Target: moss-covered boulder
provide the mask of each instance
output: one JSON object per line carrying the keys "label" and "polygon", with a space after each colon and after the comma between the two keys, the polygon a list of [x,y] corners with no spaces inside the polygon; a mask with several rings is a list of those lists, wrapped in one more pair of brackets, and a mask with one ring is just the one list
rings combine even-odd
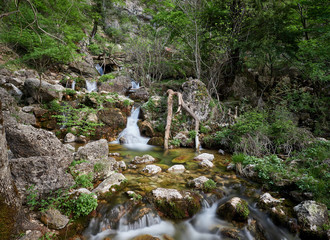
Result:
{"label": "moss-covered boulder", "polygon": [[242,199],[237,197],[233,197],[233,198],[218,207],[217,211],[217,215],[222,218],[223,218],[228,221],[245,222],[247,221],[250,212],[246,201]]}

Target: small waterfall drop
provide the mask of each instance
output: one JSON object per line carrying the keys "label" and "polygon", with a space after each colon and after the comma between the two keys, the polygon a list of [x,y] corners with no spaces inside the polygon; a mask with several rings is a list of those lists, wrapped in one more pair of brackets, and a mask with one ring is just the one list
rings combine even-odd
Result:
{"label": "small waterfall drop", "polygon": [[102,67],[102,65],[101,67],[98,63],[95,67],[101,76],[104,75],[104,69]]}
{"label": "small waterfall drop", "polygon": [[139,89],[140,88],[139,83],[135,81],[132,79],[131,84],[132,85],[131,89],[134,90]]}
{"label": "small waterfall drop", "polygon": [[71,85],[71,89],[74,90],[75,90],[75,88],[76,82],[74,80]]}
{"label": "small waterfall drop", "polygon": [[86,79],[86,88],[88,92],[98,91],[97,90],[97,82],[95,81],[90,81]]}
{"label": "small waterfall drop", "polygon": [[141,136],[139,128],[137,124],[140,111],[140,107],[136,108],[136,110],[133,106],[131,113],[131,116],[127,118],[127,124],[125,129],[119,134],[117,142],[119,142],[124,143],[127,148],[138,150],[146,150],[152,147],[151,145],[146,145],[149,140],[149,138],[143,137]]}

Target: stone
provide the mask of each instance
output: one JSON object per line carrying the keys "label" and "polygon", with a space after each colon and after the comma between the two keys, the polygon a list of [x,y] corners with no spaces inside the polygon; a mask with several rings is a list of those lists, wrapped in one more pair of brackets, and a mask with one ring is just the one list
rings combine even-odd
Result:
{"label": "stone", "polygon": [[20,193],[24,196],[28,194],[26,190],[28,186],[34,186],[38,196],[43,196],[59,189],[67,189],[74,185],[75,183],[71,174],[67,173],[67,168],[62,162],[62,158],[58,156],[55,155],[51,156],[37,156],[25,158],[16,158],[10,160],[11,173],[15,182],[17,188]]}
{"label": "stone", "polygon": [[32,230],[27,230],[25,233],[25,235],[18,239],[21,240],[38,240],[42,239],[43,235],[42,232],[41,232],[37,230],[30,231]]}
{"label": "stone", "polygon": [[157,200],[166,199],[168,201],[172,200],[176,200],[183,199],[183,197],[181,193],[178,190],[174,189],[160,188],[156,188],[158,189],[152,190],[152,194],[155,199]]}
{"label": "stone", "polygon": [[167,170],[168,172],[178,174],[183,173],[185,172],[185,168],[184,165],[178,164],[176,165],[174,165]]}
{"label": "stone", "polygon": [[17,122],[25,125],[31,125],[35,126],[36,124],[36,118],[33,114],[24,112],[25,111],[20,111],[16,112],[16,114]]}
{"label": "stone", "polygon": [[99,87],[99,91],[114,92],[115,92],[122,95],[126,95],[132,85],[131,83],[131,79],[129,77],[123,76],[119,76],[114,79],[109,80],[106,82],[101,83]]}
{"label": "stone", "polygon": [[232,171],[235,170],[235,164],[233,163],[229,163],[226,168],[228,171]]}
{"label": "stone", "polygon": [[155,158],[154,158],[150,155],[144,155],[141,157],[138,156],[134,157],[134,159],[132,161],[133,164],[139,164],[154,163],[156,161]]}
{"label": "stone", "polygon": [[220,149],[219,148],[218,153],[221,155],[225,155],[225,154],[224,150]]}
{"label": "stone", "polygon": [[2,104],[2,111],[6,111],[15,112],[15,108],[17,105],[17,103],[14,97],[7,92],[4,88],[0,87],[0,97]]}
{"label": "stone", "polygon": [[121,161],[117,162],[118,169],[119,168],[125,170],[127,169],[126,163],[124,161]]}
{"label": "stone", "polygon": [[51,208],[46,211],[47,212],[42,213],[41,218],[41,220],[48,228],[57,230],[62,229],[68,224],[69,220],[70,219],[66,216],[60,213],[57,209]]}
{"label": "stone", "polygon": [[64,138],[64,140],[63,138],[64,143],[70,143],[75,142],[76,138],[76,136],[75,135],[71,133],[67,133]]}
{"label": "stone", "polygon": [[92,113],[90,113],[87,117],[87,121],[94,123],[97,123],[98,122],[98,118],[96,114]]}
{"label": "stone", "polygon": [[222,218],[223,218],[228,221],[246,222],[248,218],[249,212],[249,210],[248,205],[246,201],[238,197],[234,197],[230,199],[230,200],[223,204],[218,207],[217,211],[217,215]]}
{"label": "stone", "polygon": [[98,111],[97,116],[101,122],[102,121],[105,124],[114,128],[124,128],[126,125],[126,118],[123,114],[119,108],[108,108]]}
{"label": "stone", "polygon": [[259,197],[258,205],[262,208],[265,209],[269,209],[277,206],[281,204],[284,200],[285,199],[279,199],[273,198],[269,193],[265,193]]}
{"label": "stone", "polygon": [[25,79],[20,78],[16,77],[9,77],[8,79],[7,77],[7,82],[10,83],[19,88],[23,86],[24,85]]}
{"label": "stone", "polygon": [[82,61],[76,61],[72,63],[70,63],[69,68],[73,71],[80,74],[85,75],[88,77],[93,77],[98,76],[98,73],[94,66],[90,63],[84,60],[80,60]]}
{"label": "stone", "polygon": [[154,131],[152,126],[151,123],[145,120],[146,121],[144,121],[140,123],[139,122],[139,127],[141,134],[142,135],[148,137],[153,137],[154,135]]}
{"label": "stone", "polygon": [[113,173],[113,174],[98,185],[92,192],[92,193],[96,193],[97,195],[105,193],[109,191],[112,186],[116,185],[120,185],[122,181],[126,179],[123,174],[119,173]]}
{"label": "stone", "polygon": [[184,163],[190,160],[190,156],[188,155],[184,155],[182,156],[177,157],[173,159],[172,158],[172,163]]}
{"label": "stone", "polygon": [[56,158],[62,166],[68,167],[71,162],[73,158],[72,153],[68,151],[68,150],[53,133],[42,129],[38,129],[30,126],[20,124],[13,127],[6,127],[6,138],[9,146],[11,150],[16,158],[39,156],[56,156]]}
{"label": "stone", "polygon": [[100,140],[92,142],[89,143],[84,146],[78,148],[78,150],[76,154],[75,159],[83,159],[89,161],[94,162],[100,159],[106,159],[108,158],[109,148],[107,140],[103,139],[100,139]]}
{"label": "stone", "polygon": [[205,159],[198,164],[198,165],[203,168],[213,168],[214,166],[214,164],[210,161],[206,159]]}
{"label": "stone", "polygon": [[[78,189],[77,189],[69,193],[71,195],[77,195],[75,196],[82,194],[82,193],[90,195],[91,194],[93,193],[92,192],[85,188],[80,188]],[[94,193],[92,196],[93,196],[93,198],[97,199],[97,197]]]}
{"label": "stone", "polygon": [[47,102],[51,101],[55,99],[61,100],[63,96],[62,90],[63,92],[65,89],[63,86],[59,85],[53,85],[47,82],[43,81],[41,81],[41,86],[40,84],[40,80],[35,78],[27,78],[24,84],[24,88],[29,96],[34,97],[32,98],[36,101],[42,101]]}
{"label": "stone", "polygon": [[172,139],[176,139],[180,141],[180,146],[183,147],[190,147],[193,143],[189,137],[189,132],[180,132]]}
{"label": "stone", "polygon": [[129,96],[131,99],[141,101],[148,101],[149,97],[149,94],[146,88],[142,87],[141,87],[138,89],[134,90],[134,92],[132,92]]}
{"label": "stone", "polygon": [[162,170],[159,166],[155,165],[146,165],[148,166],[144,166],[146,167],[142,169],[142,172],[148,175],[155,175],[161,172]]}
{"label": "stone", "polygon": [[15,99],[20,100],[22,98],[23,94],[23,92],[14,85],[10,83],[7,83],[1,86],[6,89]]}
{"label": "stone", "polygon": [[64,144],[65,147],[71,152],[75,152],[75,147],[70,144]]}
{"label": "stone", "polygon": [[214,159],[214,155],[212,154],[205,153],[201,154],[195,157],[194,160],[199,161],[207,160],[212,162]]}
{"label": "stone", "polygon": [[24,106],[22,109],[22,111],[28,113],[33,112],[34,108],[34,106]]}
{"label": "stone", "polygon": [[162,137],[154,137],[150,138],[147,144],[157,146],[163,146],[164,144],[164,138]]}
{"label": "stone", "polygon": [[194,179],[188,182],[188,185],[192,186],[198,189],[202,189],[204,187],[204,183],[208,181],[210,179],[204,176],[200,176],[200,177]]}
{"label": "stone", "polygon": [[293,208],[295,212],[297,215],[298,223],[301,228],[301,235],[303,235],[304,239],[307,239],[307,237],[314,237],[314,239],[316,239],[315,237],[321,237],[326,235],[326,233],[320,229],[323,229],[323,226],[329,224],[328,213],[327,206],[321,203],[320,203],[310,200],[301,203]]}

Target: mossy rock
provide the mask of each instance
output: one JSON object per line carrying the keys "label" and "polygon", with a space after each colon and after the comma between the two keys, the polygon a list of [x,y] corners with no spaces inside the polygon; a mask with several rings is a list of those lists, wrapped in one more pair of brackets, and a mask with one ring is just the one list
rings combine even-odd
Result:
{"label": "mossy rock", "polygon": [[190,156],[184,155],[185,156],[180,156],[173,159],[172,162],[173,163],[186,163],[190,158]]}
{"label": "mossy rock", "polygon": [[250,212],[246,201],[237,197],[235,197],[218,207],[217,211],[217,215],[222,218],[223,218],[228,221],[243,222],[247,222],[248,217]]}
{"label": "mossy rock", "polygon": [[148,142],[149,145],[159,146],[163,146],[164,144],[164,138],[162,137],[152,137]]}

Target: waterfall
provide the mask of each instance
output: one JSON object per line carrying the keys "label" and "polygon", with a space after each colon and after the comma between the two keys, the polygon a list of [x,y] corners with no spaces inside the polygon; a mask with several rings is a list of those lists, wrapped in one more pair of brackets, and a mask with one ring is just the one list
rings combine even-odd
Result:
{"label": "waterfall", "polygon": [[140,107],[136,108],[136,110],[133,106],[131,113],[131,116],[127,118],[127,123],[126,127],[119,135],[117,142],[119,142],[124,143],[127,148],[129,148],[139,150],[145,150],[151,147],[152,146],[146,144],[149,140],[149,138],[143,137],[141,136],[139,128],[137,124],[140,111]]}
{"label": "waterfall", "polygon": [[76,83],[77,82],[73,81],[71,87],[72,90],[75,90],[75,87]]}
{"label": "waterfall", "polygon": [[98,91],[97,90],[97,82],[95,81],[90,81],[86,79],[86,87],[88,92]]}
{"label": "waterfall", "polygon": [[102,67],[102,65],[101,67],[98,63],[95,67],[101,76],[104,74],[104,69]]}
{"label": "waterfall", "polygon": [[135,81],[132,79],[131,84],[132,85],[131,89],[139,89],[140,88],[139,83]]}

